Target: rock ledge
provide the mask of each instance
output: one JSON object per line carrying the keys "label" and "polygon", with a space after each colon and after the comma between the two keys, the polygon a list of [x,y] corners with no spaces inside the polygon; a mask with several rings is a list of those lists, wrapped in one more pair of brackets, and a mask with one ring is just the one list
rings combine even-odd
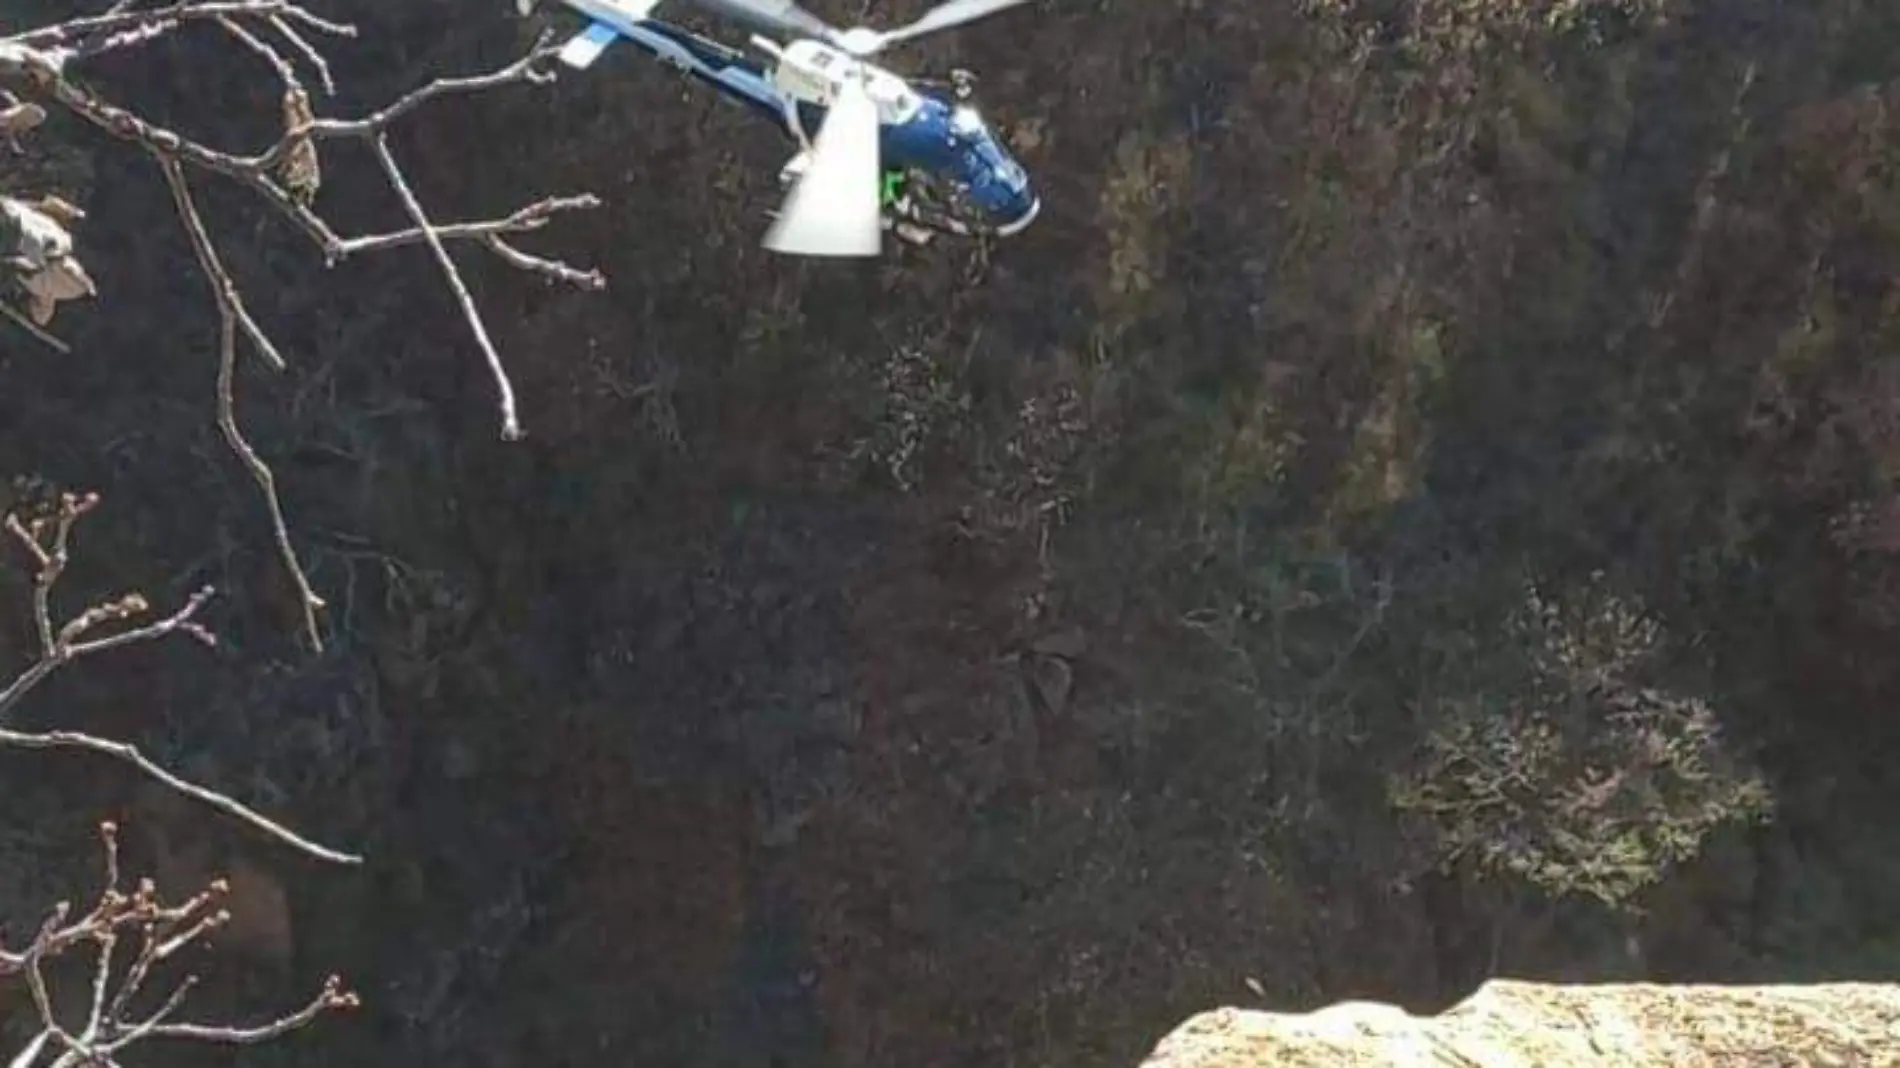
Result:
{"label": "rock ledge", "polygon": [[1416,1017],[1388,1004],[1348,1001],[1303,1015],[1224,1008],[1195,1016],[1161,1040],[1142,1068],[1615,1068],[1893,1068],[1900,1065],[1900,984],[1843,983],[1773,986],[1662,985],[1646,984],[1564,985],[1497,980],[1480,987],[1471,997],[1436,1017]]}

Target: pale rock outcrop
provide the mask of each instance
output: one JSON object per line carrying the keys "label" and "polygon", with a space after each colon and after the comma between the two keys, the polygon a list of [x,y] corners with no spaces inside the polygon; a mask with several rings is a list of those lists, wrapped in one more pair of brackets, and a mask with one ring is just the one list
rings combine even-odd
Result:
{"label": "pale rock outcrop", "polygon": [[1415,1017],[1391,1005],[1349,1001],[1304,1015],[1224,1008],[1193,1017],[1159,1043],[1142,1068],[1750,1068],[1887,1068],[1900,1065],[1900,984],[1842,983],[1772,986],[1661,985],[1643,984],[1565,985],[1493,980],[1455,1007],[1437,1016]]}

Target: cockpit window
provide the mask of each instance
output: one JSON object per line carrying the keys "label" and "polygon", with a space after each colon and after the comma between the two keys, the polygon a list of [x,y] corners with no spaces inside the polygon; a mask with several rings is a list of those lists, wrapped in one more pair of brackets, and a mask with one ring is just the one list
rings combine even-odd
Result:
{"label": "cockpit window", "polygon": [[972,171],[986,176],[986,180],[997,184],[1008,190],[1019,191],[1027,186],[1027,175],[1021,166],[993,149],[986,150],[973,146],[967,150],[965,158]]}

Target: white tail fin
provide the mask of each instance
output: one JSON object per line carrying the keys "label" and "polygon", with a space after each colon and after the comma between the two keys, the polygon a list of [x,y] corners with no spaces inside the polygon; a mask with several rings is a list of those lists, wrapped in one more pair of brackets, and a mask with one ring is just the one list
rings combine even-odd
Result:
{"label": "white tail fin", "polygon": [[830,106],[815,140],[807,167],[764,240],[764,248],[784,254],[816,256],[877,256],[881,251],[882,228],[879,183],[880,156],[879,123],[876,108],[855,72],[843,77],[839,94]]}

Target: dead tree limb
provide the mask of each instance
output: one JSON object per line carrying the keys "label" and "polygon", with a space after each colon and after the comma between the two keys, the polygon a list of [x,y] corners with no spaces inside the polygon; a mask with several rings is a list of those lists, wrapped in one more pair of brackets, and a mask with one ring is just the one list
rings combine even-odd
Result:
{"label": "dead tree limb", "polygon": [[[512,383],[449,245],[462,241],[487,250],[505,265],[560,283],[598,292],[607,284],[602,274],[522,251],[508,239],[540,229],[557,215],[601,205],[593,194],[545,197],[495,219],[435,222],[386,144],[390,128],[434,100],[551,81],[554,49],[543,39],[523,57],[491,73],[436,79],[359,118],[317,117],[293,57],[313,68],[324,94],[333,90],[328,64],[312,38],[354,38],[356,28],[320,17],[287,0],[179,0],[161,8],[128,10],[121,4],[104,14],[80,17],[0,38],[0,92],[27,98],[30,106],[61,109],[121,140],[139,146],[157,161],[220,312],[221,333],[217,419],[221,431],[266,498],[280,556],[302,600],[303,639],[316,652],[323,648],[319,616],[324,607],[296,554],[271,470],[237,428],[232,361],[238,332],[269,368],[282,371],[289,363],[254,317],[217,249],[192,195],[186,172],[201,171],[233,181],[252,191],[314,244],[331,267],[352,256],[418,244],[427,244],[495,382],[501,437],[512,442],[523,436]],[[70,65],[105,52],[137,47],[191,25],[217,30],[265,63],[281,86],[285,130],[273,144],[251,155],[214,148],[144,118],[66,75]],[[357,140],[373,153],[412,226],[397,231],[350,236],[341,235],[313,207],[322,183],[318,144],[337,140]],[[91,296],[89,280],[65,286],[74,295]],[[70,295],[39,298],[47,317],[53,303]],[[35,331],[51,344],[64,344],[40,328]]]}
{"label": "dead tree limb", "polygon": [[39,651],[36,660],[0,691],[0,746],[27,749],[81,749],[120,760],[176,791],[219,810],[310,856],[335,863],[360,864],[361,858],[313,842],[222,793],[187,780],[164,768],[128,743],[75,731],[27,732],[6,725],[11,713],[28,694],[64,665],[104,652],[181,633],[213,646],[217,640],[195,617],[215,592],[209,587],[197,591],[182,607],[155,622],[110,632],[101,630],[150,613],[148,600],[136,592],[95,604],[65,622],[57,623],[52,602],[60,579],[70,561],[72,533],[78,520],[98,505],[98,496],[65,494],[52,515],[24,523],[17,515],[8,515],[3,526],[26,551],[34,566],[30,611]]}
{"label": "dead tree limb", "polygon": [[[0,976],[23,975],[38,1015],[39,1031],[12,1059],[8,1068],[36,1068],[48,1057],[51,1068],[86,1068],[117,1065],[127,1047],[155,1038],[225,1044],[257,1044],[306,1027],[325,1012],[357,1007],[361,1000],[332,975],[304,1006],[275,1019],[249,1026],[176,1022],[175,1017],[198,978],[186,974],[154,1008],[134,1014],[131,1003],[147,989],[155,970],[229,921],[229,913],[218,907],[230,887],[219,879],[186,901],[168,905],[150,879],[143,879],[129,892],[122,887],[116,826],[108,821],[99,827],[105,855],[105,881],[96,903],[85,915],[71,920],[72,903],[61,901],[49,914],[29,944],[16,951],[0,947]],[[45,965],[55,958],[89,945],[97,956],[83,1022],[62,1022],[50,990]],[[136,948],[121,973],[115,974],[116,950],[136,937]]]}
{"label": "dead tree limb", "polygon": [[235,415],[236,334],[240,325],[261,356],[274,367],[283,367],[283,358],[249,313],[238,288],[221,261],[204,226],[181,167],[172,157],[162,157],[158,160],[202,271],[214,294],[220,321],[216,394],[217,422],[229,446],[244,464],[264,495],[278,549],[298,591],[306,638],[314,648],[322,648],[317,614],[325,604],[313,589],[292,542],[272,469],[265,463],[243,435]]}

